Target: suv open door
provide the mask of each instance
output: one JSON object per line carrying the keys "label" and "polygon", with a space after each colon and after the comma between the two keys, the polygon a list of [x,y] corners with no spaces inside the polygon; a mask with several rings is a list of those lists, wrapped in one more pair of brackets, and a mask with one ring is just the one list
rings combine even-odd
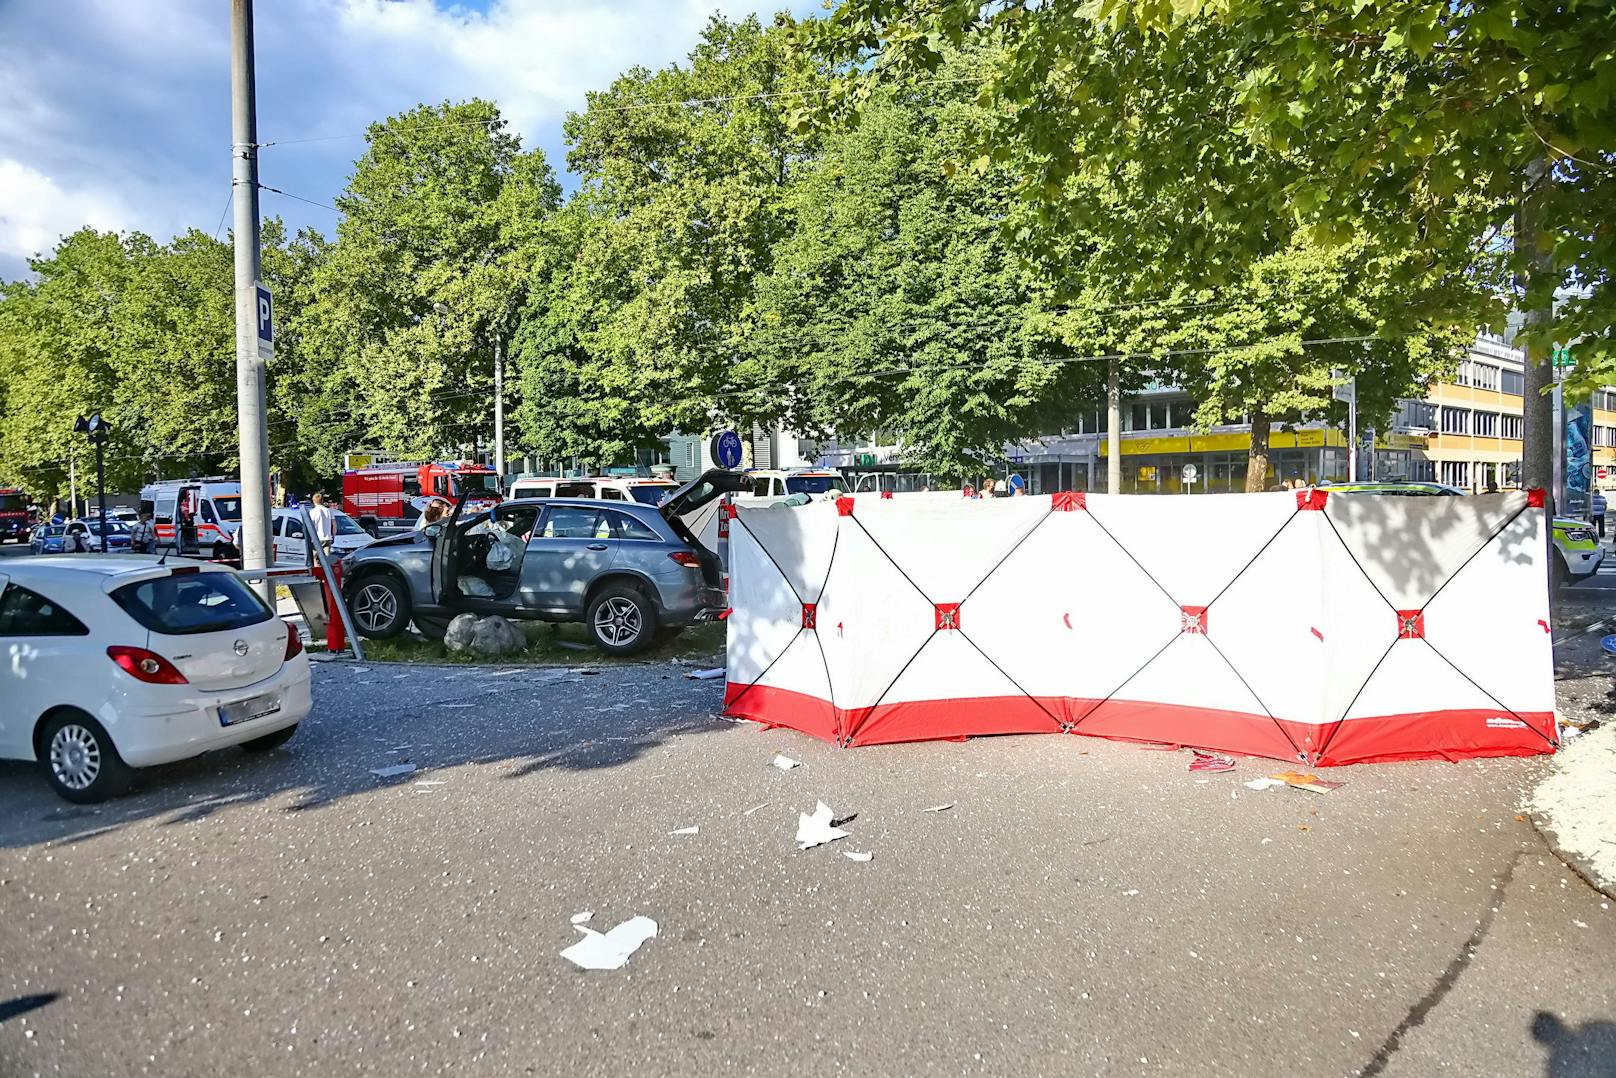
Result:
{"label": "suv open door", "polygon": [[750,480],[743,472],[711,469],[676,490],[661,503],[659,509],[676,535],[695,549],[702,563],[703,575],[710,587],[721,587],[723,568],[718,551],[709,549],[698,537],[703,535],[717,512],[723,496],[746,489]]}
{"label": "suv open door", "polygon": [[457,577],[455,573],[459,535],[459,522],[464,508],[474,492],[470,490],[463,490],[450,514],[442,521],[440,529],[432,540],[433,546],[430,583],[434,602],[441,606],[447,606],[460,596]]}

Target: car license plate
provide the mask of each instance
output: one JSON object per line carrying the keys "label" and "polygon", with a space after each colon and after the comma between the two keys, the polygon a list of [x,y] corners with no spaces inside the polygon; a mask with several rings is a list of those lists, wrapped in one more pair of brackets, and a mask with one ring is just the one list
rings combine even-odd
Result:
{"label": "car license plate", "polygon": [[271,715],[281,710],[281,702],[276,694],[269,694],[219,706],[219,718],[222,726],[229,726]]}

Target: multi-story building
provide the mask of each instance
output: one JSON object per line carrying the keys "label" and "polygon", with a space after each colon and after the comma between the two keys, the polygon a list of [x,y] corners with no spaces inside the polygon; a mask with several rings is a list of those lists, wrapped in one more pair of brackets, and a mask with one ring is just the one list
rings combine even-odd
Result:
{"label": "multi-story building", "polygon": [[[1474,492],[1515,482],[1522,454],[1523,358],[1500,337],[1484,333],[1476,339],[1452,380],[1433,383],[1424,399],[1403,401],[1388,430],[1375,432],[1371,455],[1368,432],[1361,432],[1358,479],[1437,481]],[[1154,385],[1125,402],[1122,412],[1123,490],[1142,494],[1244,491],[1251,429],[1246,422],[1193,431],[1195,403],[1186,393],[1169,385]],[[1108,454],[1105,410],[1081,412],[1071,429],[1007,448],[1005,470],[1022,473],[1031,492],[1104,489]],[[1346,436],[1341,430],[1317,422],[1275,423],[1270,436],[1269,483],[1342,481],[1347,478]],[[802,457],[892,489],[914,489],[919,478],[902,472],[900,446],[878,439],[801,445]],[[1616,490],[1616,389],[1593,395],[1591,437],[1596,486]]]}

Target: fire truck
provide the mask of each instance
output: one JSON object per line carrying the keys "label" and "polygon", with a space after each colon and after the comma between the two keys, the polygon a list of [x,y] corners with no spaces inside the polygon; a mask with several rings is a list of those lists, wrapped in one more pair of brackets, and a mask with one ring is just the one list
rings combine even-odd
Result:
{"label": "fire truck", "polygon": [[389,462],[348,470],[343,475],[343,510],[367,529],[412,527],[433,496],[456,502],[463,493],[469,495],[464,512],[468,514],[491,508],[501,501],[499,477],[491,468],[468,462]]}
{"label": "fire truck", "polygon": [[30,520],[27,496],[20,488],[0,488],[0,544],[13,539],[23,543],[28,540],[30,533]]}

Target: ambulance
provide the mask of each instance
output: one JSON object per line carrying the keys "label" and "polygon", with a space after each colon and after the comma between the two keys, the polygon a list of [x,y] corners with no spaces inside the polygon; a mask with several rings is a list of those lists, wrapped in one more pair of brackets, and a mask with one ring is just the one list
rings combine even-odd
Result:
{"label": "ambulance", "polygon": [[173,546],[178,553],[221,559],[234,555],[233,538],[241,523],[241,490],[239,481],[223,476],[158,481],[143,487],[140,494],[140,512],[151,513],[159,550]]}

